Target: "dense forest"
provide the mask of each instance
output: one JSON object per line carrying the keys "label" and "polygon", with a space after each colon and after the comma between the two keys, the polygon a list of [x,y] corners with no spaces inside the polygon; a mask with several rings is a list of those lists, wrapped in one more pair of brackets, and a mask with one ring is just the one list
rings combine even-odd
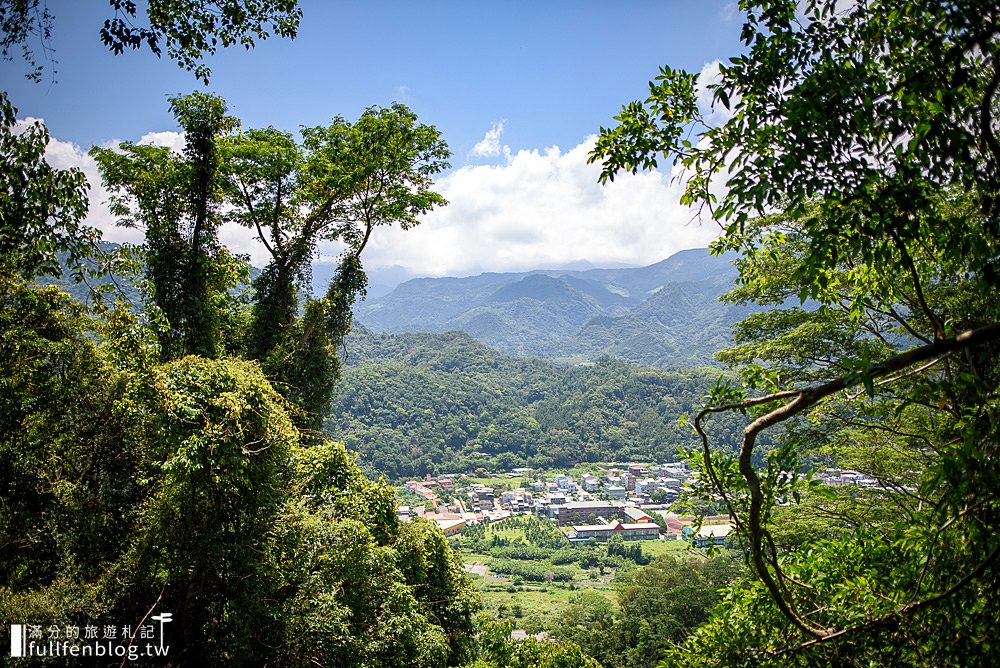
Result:
{"label": "dense forest", "polygon": [[[335,392],[326,428],[331,437],[364,455],[363,465],[392,478],[477,470],[504,471],[517,466],[564,467],[583,462],[636,460],[662,462],[679,459],[678,448],[692,449],[698,443],[690,427],[679,423],[678,418],[700,407],[710,386],[725,374],[718,369],[704,368],[670,371],[637,368],[607,357],[593,364],[566,366],[535,359],[505,357],[462,333],[379,335],[360,328],[345,340],[345,373]],[[734,415],[713,423],[711,432],[721,448],[734,448],[741,423]]]}

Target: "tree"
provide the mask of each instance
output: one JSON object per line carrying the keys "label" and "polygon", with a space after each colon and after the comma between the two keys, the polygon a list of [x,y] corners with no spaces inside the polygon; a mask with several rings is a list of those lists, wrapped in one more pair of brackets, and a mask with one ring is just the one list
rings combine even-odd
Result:
{"label": "tree", "polygon": [[737,578],[739,562],[727,554],[709,560],[693,559],[683,560],[662,556],[649,565],[623,573],[616,580],[619,609],[615,609],[604,595],[596,591],[588,591],[575,596],[563,613],[554,632],[558,639],[572,641],[607,668],[624,667],[644,667],[657,665],[665,650],[681,642],[704,621],[721,598],[718,590]]}
{"label": "tree", "polygon": [[182,261],[184,268],[184,281],[183,285],[185,349],[189,352],[211,357],[219,353],[217,306],[214,302],[212,292],[223,292],[230,286],[219,286],[213,291],[210,281],[215,257],[225,257],[218,241],[217,234],[221,219],[218,209],[220,204],[220,190],[218,182],[219,157],[216,145],[218,137],[233,129],[237,124],[236,120],[226,114],[226,103],[219,97],[209,94],[195,92],[187,96],[170,98],[171,109],[184,131],[187,184],[185,194],[188,201],[189,215],[187,234],[189,247]]}
{"label": "tree", "polygon": [[[272,33],[281,37],[295,38],[302,13],[296,0],[198,0],[191,2],[180,0],[149,0],[145,12],[148,26],[136,25],[138,6],[133,0],[108,0],[112,14],[100,29],[100,40],[115,54],[145,47],[160,57],[165,45],[168,57],[207,84],[212,71],[204,62],[204,56],[214,54],[220,44],[223,48],[238,45],[250,50],[257,40],[267,39]],[[4,33],[0,45],[0,58],[13,61],[12,50],[19,49],[21,57],[31,70],[25,76],[39,82],[45,68],[40,64],[32,43],[37,40],[44,59],[50,60],[55,51],[50,45],[55,19],[46,0],[0,0],[0,29]]]}
{"label": "tree", "polygon": [[[0,402],[0,499],[0,588],[17,590],[35,588],[73,569],[102,571],[110,554],[116,554],[132,523],[139,498],[141,454],[112,410],[119,396],[122,373],[103,356],[94,340],[98,332],[87,320],[85,307],[54,287],[36,288],[14,273],[0,277],[0,369],[4,389]],[[93,512],[98,508],[114,508],[116,513]],[[74,566],[67,568],[66,554],[72,554]],[[133,353],[132,361],[138,362],[142,355]]]}
{"label": "tree", "polygon": [[100,235],[96,229],[82,224],[87,211],[87,182],[79,169],[55,170],[46,162],[44,155],[48,140],[48,131],[36,120],[22,129],[17,129],[16,110],[5,93],[0,92],[0,189],[5,194],[0,201],[0,268],[4,274],[17,275],[29,280],[42,275],[52,276],[61,273],[59,254],[65,252],[67,263],[78,277],[82,278],[84,269],[83,260],[90,255]]}
{"label": "tree", "polygon": [[[448,167],[449,150],[435,128],[418,122],[415,113],[398,103],[390,108],[369,107],[354,124],[339,116],[327,127],[302,128],[302,143],[297,143],[291,134],[269,128],[228,136],[222,145],[226,155],[224,188],[234,208],[228,218],[254,231],[272,259],[254,283],[255,295],[249,344],[250,354],[261,361],[274,378],[289,388],[293,400],[301,399],[311,422],[321,420],[326,401],[306,401],[304,395],[329,397],[338,367],[334,351],[351,329],[351,308],[358,295],[363,295],[367,282],[360,258],[376,227],[397,224],[405,230],[419,223],[419,216],[447,202],[431,188],[433,175]],[[339,242],[346,247],[324,298],[311,307],[325,312],[325,341],[309,344],[300,337],[307,331],[317,337],[318,331],[297,327],[298,288],[307,285],[319,243]],[[325,355],[328,359],[301,366],[307,346],[313,358]],[[304,387],[303,380],[317,387]]]}
{"label": "tree", "polygon": [[[837,661],[916,663],[965,660],[995,661],[997,649],[986,643],[959,650],[944,643],[945,629],[980,638],[984,623],[999,613],[989,592],[996,580],[997,445],[995,392],[1000,318],[993,293],[998,283],[1000,148],[995,135],[1000,48],[1000,14],[992,2],[860,2],[844,8],[831,1],[743,1],[745,53],[725,63],[710,90],[725,119],[716,125],[697,106],[695,75],[663,67],[646,100],[625,106],[614,129],[603,129],[591,159],[604,161],[603,178],[654,166],[661,155],[687,170],[684,202],[697,205],[723,228],[715,251],[739,250],[740,286],[751,299],[774,305],[797,295],[807,308],[778,310],[744,323],[747,345],[731,358],[744,363],[745,388],[720,381],[693,423],[703,442],[702,467],[713,494],[733,513],[760,582],[733,609],[774,606],[758,633],[724,638],[717,623],[693,643],[701,656],[718,656],[709,648],[727,645],[751,662]],[[876,432],[920,455],[917,496],[929,500],[911,522],[886,522],[878,528],[895,553],[878,552],[861,531],[832,545],[787,556],[778,551],[769,527],[775,504],[817,492],[815,481],[799,475],[804,464],[794,435],[804,423],[828,443],[845,417],[853,421],[854,443]],[[738,459],[712,452],[703,424],[715,414],[738,410],[750,413]],[[788,424],[787,434],[760,468],[753,465],[758,437]],[[799,326],[806,326],[818,348],[780,347]],[[884,558],[892,578],[867,585],[860,575]],[[833,576],[819,566],[828,555],[846,556]],[[866,593],[852,600],[841,596],[845,587]],[[791,634],[777,630],[785,622],[796,630]]]}
{"label": "tree", "polygon": [[528,638],[517,640],[511,637],[513,626],[509,623],[489,623],[484,626],[479,637],[481,648],[478,660],[470,664],[467,668],[598,668],[600,664],[582,651],[580,647],[569,641],[556,642],[551,640],[539,641],[534,638]]}
{"label": "tree", "polygon": [[[337,116],[328,127],[303,128],[301,145],[290,134],[271,128],[247,131],[226,139],[226,191],[235,208],[230,219],[254,231],[272,259],[255,285],[258,293],[254,314],[252,353],[263,359],[271,349],[283,329],[292,323],[297,305],[296,285],[308,281],[310,263],[320,242],[339,242],[347,246],[339,273],[352,272],[376,227],[398,223],[405,230],[419,223],[418,216],[447,202],[431,189],[433,175],[446,168],[449,152],[435,127],[417,123],[416,114],[399,103],[388,109],[375,107],[367,109],[355,124]],[[347,310],[361,284],[343,286],[349,293],[328,298],[347,300]]]}
{"label": "tree", "polygon": [[218,241],[217,233],[220,223],[221,190],[218,177],[219,159],[216,138],[236,127],[236,120],[226,114],[226,103],[218,96],[197,92],[170,98],[171,110],[185,134],[185,154],[179,155],[164,147],[140,146],[125,141],[116,150],[94,147],[90,152],[98,164],[105,185],[111,195],[111,208],[121,226],[145,228],[146,275],[151,285],[154,300],[170,327],[161,333],[161,348],[166,359],[192,353],[212,357],[220,354],[221,303],[237,277],[234,259]]}

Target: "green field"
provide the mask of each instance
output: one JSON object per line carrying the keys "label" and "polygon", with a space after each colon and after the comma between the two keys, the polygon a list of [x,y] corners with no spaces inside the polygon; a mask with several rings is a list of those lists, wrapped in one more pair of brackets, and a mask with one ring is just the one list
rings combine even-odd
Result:
{"label": "green field", "polygon": [[684,540],[678,539],[672,540],[646,541],[642,541],[642,550],[646,554],[656,557],[666,554],[677,557],[684,556],[702,556],[698,553],[690,550],[690,543]]}
{"label": "green field", "polygon": [[[607,546],[571,546],[551,524],[533,517],[521,516],[492,524],[476,527],[463,536],[452,541],[466,566],[480,566],[473,576],[481,592],[485,614],[492,619],[510,619],[516,627],[532,633],[556,628],[566,609],[582,591],[597,591],[617,607],[617,601],[614,581],[621,568],[637,568],[636,564],[629,560],[586,564],[582,562],[565,563],[565,554],[579,551],[581,558],[588,553],[598,555],[604,554]],[[505,559],[505,549],[519,545],[540,547],[542,558],[517,560],[538,568],[571,573],[570,581],[533,581],[527,577],[496,575],[489,568],[492,560]],[[689,544],[680,540],[644,541],[641,545],[645,557],[697,555],[689,550]],[[562,559],[555,561],[557,555],[563,555]]]}
{"label": "green field", "polygon": [[[511,619],[517,627],[532,633],[553,628],[558,624],[563,612],[584,589],[578,588],[571,589],[566,585],[551,584],[534,587],[512,587],[501,589],[495,586],[486,585],[481,588],[484,611],[491,619]],[[589,590],[598,591],[617,607],[617,601],[613,587],[590,587]]]}

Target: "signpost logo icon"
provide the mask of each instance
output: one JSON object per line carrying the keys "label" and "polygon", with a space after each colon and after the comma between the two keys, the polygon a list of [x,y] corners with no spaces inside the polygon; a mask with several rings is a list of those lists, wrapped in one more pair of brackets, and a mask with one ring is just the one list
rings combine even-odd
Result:
{"label": "signpost logo icon", "polygon": [[161,651],[164,651],[164,639],[163,628],[164,624],[172,621],[172,613],[167,612],[165,613],[157,614],[152,616],[152,620],[159,622],[159,638]]}

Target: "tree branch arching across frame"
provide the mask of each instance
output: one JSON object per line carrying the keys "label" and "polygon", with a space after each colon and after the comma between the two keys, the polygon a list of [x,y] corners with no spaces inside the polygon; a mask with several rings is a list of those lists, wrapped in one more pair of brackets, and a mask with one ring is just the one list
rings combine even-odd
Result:
{"label": "tree branch arching across frame", "polygon": [[[957,351],[1000,340],[1000,323],[993,323],[912,349],[873,365],[864,371],[798,390],[788,390],[704,408],[695,417],[693,425],[701,440],[705,467],[712,485],[721,496],[736,524],[749,537],[751,557],[755,569],[782,613],[798,628],[814,638],[802,647],[838,638],[852,631],[888,623],[893,618],[921,609],[953,593],[973,580],[977,574],[998,557],[998,550],[994,550],[983,561],[946,591],[924,600],[906,604],[890,615],[848,629],[826,629],[815,626],[797,611],[783,583],[786,578],[782,574],[773,545],[767,530],[762,521],[764,498],[759,477],[751,461],[758,436],[765,430],[804,412],[825,398],[855,386],[875,380]],[[739,470],[747,484],[750,495],[750,506],[745,521],[740,515],[736,506],[719,479],[712,462],[708,438],[703,426],[704,419],[711,414],[762,406],[776,402],[784,402],[755,419],[745,427],[739,454]]]}

